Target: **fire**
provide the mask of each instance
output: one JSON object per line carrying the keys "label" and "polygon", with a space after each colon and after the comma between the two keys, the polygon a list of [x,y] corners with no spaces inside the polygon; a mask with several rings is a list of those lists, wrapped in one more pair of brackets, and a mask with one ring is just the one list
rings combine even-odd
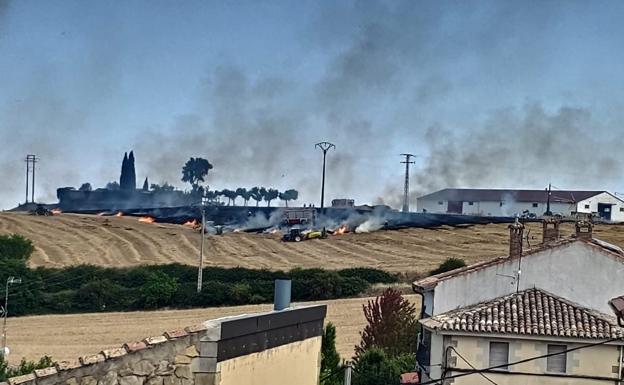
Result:
{"label": "fire", "polygon": [[123,215],[124,214],[120,211],[114,216],[118,217],[122,217]]}
{"label": "fire", "polygon": [[138,218],[138,221],[144,223],[154,223],[155,221],[156,220],[152,217],[146,216]]}
{"label": "fire", "polygon": [[188,221],[183,224],[185,226],[192,227],[190,228],[194,228],[199,225],[198,224],[197,220],[193,219],[192,221]]}
{"label": "fire", "polygon": [[348,232],[348,226],[345,224],[344,224],[334,231],[333,235],[342,235]]}
{"label": "fire", "polygon": [[62,213],[62,210],[58,208],[55,208],[51,210],[51,213],[54,215],[58,215]]}

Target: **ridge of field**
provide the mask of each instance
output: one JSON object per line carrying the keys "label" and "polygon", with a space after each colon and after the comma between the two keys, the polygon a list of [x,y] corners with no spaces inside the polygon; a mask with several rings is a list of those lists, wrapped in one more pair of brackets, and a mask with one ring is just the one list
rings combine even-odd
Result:
{"label": "ridge of field", "polygon": [[[50,355],[55,361],[76,359],[80,356],[97,353],[102,350],[118,347],[127,342],[139,341],[150,336],[160,335],[166,331],[178,329],[216,318],[267,311],[273,309],[271,304],[184,310],[175,310],[132,312],[100,313],[14,317],[8,318],[8,345],[11,349],[10,361],[15,364],[23,357],[29,360],[37,360],[44,355]],[[366,323],[361,306],[374,298],[357,298],[301,303],[301,305],[328,304],[326,322],[333,322],[337,329],[336,347],[342,358],[350,359],[354,352],[354,346],[360,342],[360,333]],[[419,313],[420,299],[419,295],[405,295],[406,299],[415,304]]]}
{"label": "ridge of field", "polygon": [[[507,255],[509,230],[505,224],[491,224],[460,227],[443,227],[428,229],[415,228],[357,234],[351,233],[326,239],[291,243],[280,242],[278,235],[245,233],[230,233],[219,236],[207,236],[205,266],[260,268],[286,270],[298,267],[336,269],[354,267],[369,267],[410,274],[428,272],[447,257],[463,258],[469,264],[494,256]],[[89,264],[108,267],[134,266],[144,264],[178,263],[196,265],[199,251],[199,232],[181,225],[158,223],[140,223],[136,217],[107,217],[92,215],[64,214],[47,217],[5,212],[0,214],[0,234],[20,234],[33,241],[35,250],[29,261],[30,266],[61,267],[82,264]],[[597,225],[594,231],[596,237],[618,245],[624,245],[624,225]],[[541,223],[531,223],[526,226],[530,245],[535,246],[541,241]],[[562,224],[562,235],[567,236],[575,230],[573,224]]]}

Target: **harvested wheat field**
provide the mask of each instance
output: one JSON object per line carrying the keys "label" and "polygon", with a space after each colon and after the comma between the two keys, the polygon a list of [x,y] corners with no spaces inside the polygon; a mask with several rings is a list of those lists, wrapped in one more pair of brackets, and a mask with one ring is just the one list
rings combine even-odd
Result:
{"label": "harvested wheat field", "polygon": [[[120,346],[126,342],[136,341],[152,335],[159,335],[168,330],[177,329],[211,319],[227,316],[271,310],[272,305],[250,305],[243,306],[186,310],[174,310],[143,312],[113,313],[98,313],[71,315],[55,315],[8,318],[8,344],[11,349],[11,362],[15,362],[24,357],[31,360],[37,359],[43,355],[49,355],[55,360],[74,359],[82,355],[97,353],[101,350]],[[359,333],[366,324],[361,307],[371,298],[358,298],[304,303],[308,304],[328,304],[328,315],[326,320],[335,324],[337,328],[337,349],[343,358],[350,358],[353,353],[353,348],[360,340]],[[418,305],[420,296],[408,294],[407,299]]]}
{"label": "harvested wheat field", "polygon": [[[433,229],[410,229],[332,236],[323,240],[314,240],[297,243],[284,243],[279,241],[279,235],[236,233],[207,237],[206,264],[210,266],[280,269],[323,267],[333,269],[358,266],[373,267],[393,272],[422,273],[431,270],[447,257],[460,257],[471,263],[490,257],[506,254],[508,249],[508,232],[506,224],[469,226],[461,228],[444,227]],[[136,217],[106,217],[91,215],[63,214],[51,217],[33,216],[20,213],[0,213],[0,234],[17,233],[31,239],[36,247],[30,261],[31,266],[57,267],[81,264],[91,264],[103,266],[130,266],[142,264],[159,264],[175,262],[186,264],[197,264],[199,233],[187,227],[173,224],[140,223]],[[596,237],[624,247],[624,225],[597,225],[595,229]],[[534,223],[527,226],[529,245],[537,245],[541,238],[541,224]],[[567,236],[573,232],[573,224],[563,224],[562,230]]]}

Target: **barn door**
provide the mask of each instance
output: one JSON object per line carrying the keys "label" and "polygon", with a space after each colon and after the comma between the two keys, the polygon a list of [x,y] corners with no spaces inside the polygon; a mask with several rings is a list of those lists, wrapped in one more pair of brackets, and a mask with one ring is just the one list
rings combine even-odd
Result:
{"label": "barn door", "polygon": [[461,201],[448,201],[448,204],[447,213],[456,213],[461,214],[462,212],[463,206],[463,202]]}

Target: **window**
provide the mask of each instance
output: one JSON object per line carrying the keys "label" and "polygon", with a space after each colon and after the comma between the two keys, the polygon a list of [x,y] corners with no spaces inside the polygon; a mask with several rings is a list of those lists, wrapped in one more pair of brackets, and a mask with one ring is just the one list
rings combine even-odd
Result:
{"label": "window", "polygon": [[438,201],[438,205],[443,205],[443,202],[442,201]]}
{"label": "window", "polygon": [[620,207],[619,210],[620,212],[624,212],[624,207]]}
{"label": "window", "polygon": [[538,203],[532,203],[532,207],[535,208],[537,208],[538,207]]}
{"label": "window", "polygon": [[552,356],[547,357],[547,372],[558,373],[566,373],[567,354],[564,353],[567,349],[566,345],[554,345],[548,344],[548,354],[557,354]]}
{"label": "window", "polygon": [[470,206],[473,206],[474,202],[468,202],[469,207]]}
{"label": "window", "polygon": [[502,200],[499,204],[500,208],[501,207],[505,204],[504,203]]}
{"label": "window", "polygon": [[590,207],[590,205],[589,204],[585,204],[584,207],[585,209],[589,209]]}
{"label": "window", "polygon": [[[492,367],[508,364],[509,360],[509,344],[505,342],[490,342],[489,357],[489,366]],[[498,368],[500,370],[506,370],[509,368],[506,366]]]}

